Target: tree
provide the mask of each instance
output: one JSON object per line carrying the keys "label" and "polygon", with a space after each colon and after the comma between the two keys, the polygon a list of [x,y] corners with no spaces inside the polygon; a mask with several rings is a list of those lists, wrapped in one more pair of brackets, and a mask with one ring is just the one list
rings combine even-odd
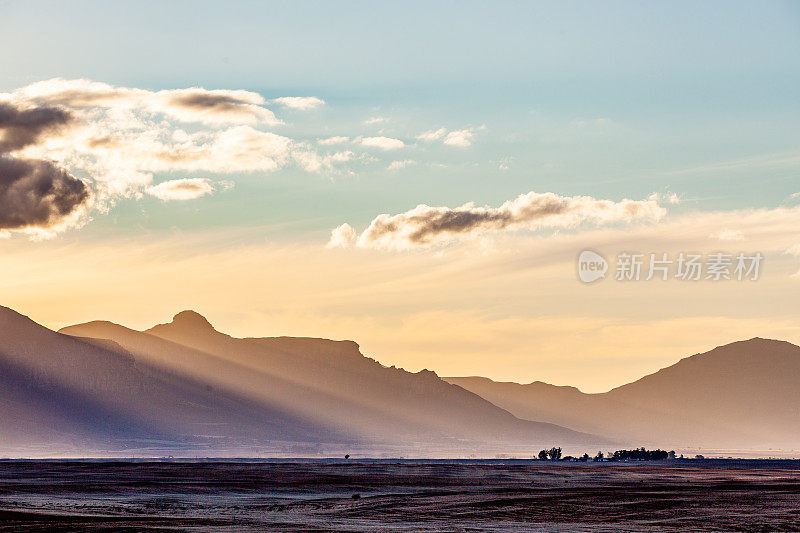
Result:
{"label": "tree", "polygon": [[547,453],[550,459],[555,461],[560,459],[562,455],[562,449],[559,447],[552,447]]}
{"label": "tree", "polygon": [[539,461],[540,460],[547,460],[548,456],[548,451],[543,449],[538,454]]}
{"label": "tree", "polygon": [[663,460],[668,458],[668,452],[660,449],[652,450],[648,450],[643,447],[630,450],[617,450],[608,458],[615,461],[640,461]]}
{"label": "tree", "polygon": [[604,459],[604,454],[602,451],[598,451],[598,452],[594,459],[596,461],[600,461]]}

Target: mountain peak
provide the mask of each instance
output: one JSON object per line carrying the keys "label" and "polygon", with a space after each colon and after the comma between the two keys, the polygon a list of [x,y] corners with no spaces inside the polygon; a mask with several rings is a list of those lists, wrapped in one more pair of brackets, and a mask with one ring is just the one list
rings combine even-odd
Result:
{"label": "mountain peak", "polygon": [[171,325],[179,327],[182,329],[203,330],[215,330],[211,324],[204,316],[193,310],[185,310],[176,314],[173,318]]}

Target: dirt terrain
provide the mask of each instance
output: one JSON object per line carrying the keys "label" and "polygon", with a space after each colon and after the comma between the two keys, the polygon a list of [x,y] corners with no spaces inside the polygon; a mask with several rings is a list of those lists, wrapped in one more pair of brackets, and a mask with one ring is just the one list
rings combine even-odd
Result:
{"label": "dirt terrain", "polygon": [[532,461],[407,461],[255,462],[126,462],[0,461],[0,530],[45,531],[55,527],[68,531],[124,530],[211,531],[282,529],[361,531],[555,531],[662,531],[666,530],[755,531],[796,531],[800,529],[800,461],[681,460],[649,463],[556,463]]}

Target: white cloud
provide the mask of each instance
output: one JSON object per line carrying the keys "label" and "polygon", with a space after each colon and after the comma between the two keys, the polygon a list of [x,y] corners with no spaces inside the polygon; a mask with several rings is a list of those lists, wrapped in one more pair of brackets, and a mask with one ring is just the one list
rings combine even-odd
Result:
{"label": "white cloud", "polygon": [[443,127],[436,130],[432,130],[430,131],[424,132],[416,137],[417,139],[426,141],[430,141],[437,140],[443,137],[447,132],[446,128]]}
{"label": "white cloud", "polygon": [[[445,127],[424,132],[415,137],[419,140],[430,142],[440,140],[446,145],[458,147],[469,147],[472,143],[476,128],[468,128],[457,130],[448,131]],[[483,125],[482,127],[476,129],[486,129]]]}
{"label": "white cloud", "polygon": [[390,163],[390,165],[386,168],[389,170],[399,170],[408,166],[416,164],[416,161],[412,160],[398,160]]}
{"label": "white cloud", "polygon": [[648,196],[648,199],[653,200],[659,202],[665,202],[671,204],[678,204],[682,201],[679,195],[675,193],[667,192],[660,193],[658,192],[654,192]]}
{"label": "white cloud", "polygon": [[369,147],[374,147],[386,150],[393,150],[405,147],[404,141],[394,138],[380,136],[377,137],[365,137],[358,139],[361,145]]}
{"label": "white cloud", "polygon": [[[209,90],[197,87],[156,91],[117,86],[89,80],[53,79],[32,84],[9,93],[0,93],[0,101],[21,110],[46,111],[49,122],[34,130],[17,131],[6,148],[14,148],[14,157],[52,162],[82,178],[91,192],[91,202],[85,202],[81,219],[69,218],[69,224],[49,225],[58,230],[78,226],[89,219],[89,209],[108,212],[120,198],[140,198],[147,193],[166,199],[189,199],[204,192],[202,182],[173,181],[152,186],[157,173],[190,171],[226,174],[245,172],[273,172],[293,163],[312,172],[328,170],[355,157],[351,151],[341,151],[331,154],[318,154],[309,144],[265,130],[280,123],[259,93],[240,90]],[[310,98],[283,99],[274,103],[297,108],[322,104]],[[332,138],[320,144],[335,144],[350,140],[346,138]]]}
{"label": "white cloud", "polygon": [[463,129],[449,132],[444,139],[443,143],[450,146],[465,147],[469,147],[472,142],[472,138],[474,134],[471,129]]}
{"label": "white cloud", "polygon": [[488,207],[477,207],[471,202],[455,208],[420,205],[404,213],[396,215],[383,214],[376,217],[358,238],[358,246],[383,249],[401,249],[438,244],[502,230],[511,230],[525,227],[531,229],[546,228],[570,228],[585,223],[600,225],[618,222],[631,222],[635,220],[651,222],[660,220],[667,212],[653,199],[637,201],[627,199],[617,202],[584,196],[576,197],[559,196],[553,193],[542,193],[530,192],[508,201],[496,208]]}
{"label": "white cloud", "polygon": [[302,150],[295,150],[292,155],[300,167],[309,172],[316,172],[329,171],[334,168],[334,163],[341,163],[349,161],[356,155],[351,151],[342,151],[331,154],[324,155],[324,156],[312,151]]}
{"label": "white cloud", "polygon": [[334,162],[344,162],[349,161],[355,156],[354,152],[347,150],[349,151],[343,151],[334,153],[328,156]]}
{"label": "white cloud", "polygon": [[343,144],[349,142],[351,138],[344,136],[334,136],[323,139],[317,140],[318,144],[323,145],[330,145]]}
{"label": "white cloud", "polygon": [[352,245],[356,239],[356,232],[349,224],[344,223],[331,231],[331,236],[326,248],[346,248]]}
{"label": "white cloud", "polygon": [[324,100],[316,97],[282,97],[272,100],[288,108],[302,110],[310,110],[325,104]]}
{"label": "white cloud", "polygon": [[[180,156],[173,164],[179,166],[184,165],[200,169],[207,169],[220,172],[234,172],[264,170],[269,171],[275,170],[284,165],[294,144],[293,139],[268,132],[256,130],[248,126],[237,126],[223,131],[213,136],[211,141],[206,147],[191,145],[184,148],[187,162],[182,162]],[[195,148],[200,148],[200,155],[195,153]]]}
{"label": "white cloud", "polygon": [[198,198],[205,195],[210,194],[214,191],[214,186],[210,180],[205,178],[185,178],[166,181],[154,186],[147,187],[146,192],[151,195],[156,197],[163,201],[184,200],[189,200]]}
{"label": "white cloud", "polygon": [[368,125],[381,123],[388,122],[388,119],[384,117],[374,116],[376,117],[371,117],[364,121],[364,124]]}

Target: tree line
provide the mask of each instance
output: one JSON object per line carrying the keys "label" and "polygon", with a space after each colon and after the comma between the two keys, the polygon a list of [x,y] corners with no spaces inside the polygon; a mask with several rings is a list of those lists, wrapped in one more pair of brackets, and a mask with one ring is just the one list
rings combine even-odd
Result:
{"label": "tree line", "polygon": [[[647,461],[671,459],[675,459],[676,456],[675,451],[667,451],[659,449],[651,450],[642,447],[629,450],[619,450],[605,454],[601,451],[594,456],[593,461]],[[562,451],[561,447],[551,447],[553,448],[541,450],[538,454],[538,460],[549,460],[553,461],[564,460],[581,461],[585,462],[592,459],[587,453],[580,457],[567,456],[562,458]]]}

